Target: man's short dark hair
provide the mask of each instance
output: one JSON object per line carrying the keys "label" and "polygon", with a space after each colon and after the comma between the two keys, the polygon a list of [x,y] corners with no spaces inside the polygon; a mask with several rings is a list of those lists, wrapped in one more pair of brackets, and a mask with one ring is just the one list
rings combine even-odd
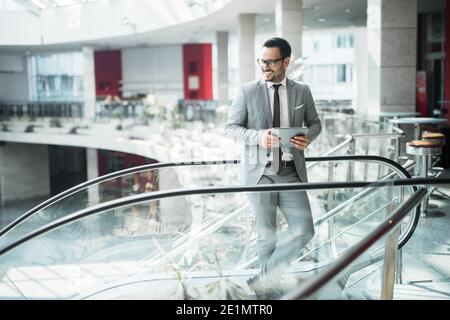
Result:
{"label": "man's short dark hair", "polygon": [[286,58],[291,56],[291,47],[289,43],[285,39],[277,37],[275,37],[268,39],[263,45],[263,47],[272,48],[276,47],[279,48],[280,53],[283,60]]}

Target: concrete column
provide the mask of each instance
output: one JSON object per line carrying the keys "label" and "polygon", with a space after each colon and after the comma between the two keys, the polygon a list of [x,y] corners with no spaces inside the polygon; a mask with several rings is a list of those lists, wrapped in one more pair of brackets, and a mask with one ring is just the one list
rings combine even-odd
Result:
{"label": "concrete column", "polygon": [[0,144],[0,201],[2,205],[8,202],[16,201],[38,197],[50,196],[50,182],[49,161],[48,146],[35,144],[9,143]]}
{"label": "concrete column", "polygon": [[217,51],[218,80],[218,97],[219,105],[227,104],[229,103],[228,68],[228,40],[229,36],[228,32],[224,31],[220,31],[216,33]]}
{"label": "concrete column", "polygon": [[367,25],[368,35],[367,39],[368,51],[368,93],[368,110],[370,115],[376,115],[384,111],[393,111],[397,112],[404,111],[415,111],[416,62],[417,32],[417,0],[368,0],[367,17]]}
{"label": "concrete column", "polygon": [[[99,176],[98,167],[98,154],[97,149],[91,148],[87,148],[86,151],[87,178],[88,181],[96,178]],[[99,203],[99,192],[98,185],[89,187],[88,192],[89,205],[91,206]]]}
{"label": "concrete column", "polygon": [[255,68],[256,64],[255,47],[255,14],[239,14],[238,33],[239,57],[239,82],[242,83],[251,81],[255,79]]}
{"label": "concrete column", "polygon": [[365,28],[354,28],[354,48],[355,52],[354,57],[354,66],[353,70],[354,74],[354,81],[356,84],[354,87],[354,93],[353,98],[355,111],[359,114],[369,114],[368,101],[367,97],[368,93],[368,67],[367,62],[368,54],[367,47],[368,49],[367,40],[367,32]]}
{"label": "concrete column", "polygon": [[275,7],[275,24],[277,37],[278,36],[285,39],[290,43],[292,49],[291,60],[291,70],[294,65],[294,61],[301,57],[302,50],[301,49],[301,44],[303,25],[303,0],[277,0]]}
{"label": "concrete column", "polygon": [[83,47],[84,71],[83,83],[84,93],[84,117],[91,120],[95,119],[95,112],[96,104],[95,106],[96,96],[95,71],[94,66],[94,51],[92,47]]}
{"label": "concrete column", "polygon": [[87,148],[86,150],[87,164],[87,180],[91,180],[97,178],[99,174],[98,167],[98,156],[97,149],[91,148]]}

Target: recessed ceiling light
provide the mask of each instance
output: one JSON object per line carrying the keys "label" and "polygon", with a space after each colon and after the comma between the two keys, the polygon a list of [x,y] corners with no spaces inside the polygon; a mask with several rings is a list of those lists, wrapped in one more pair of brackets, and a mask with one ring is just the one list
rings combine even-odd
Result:
{"label": "recessed ceiling light", "polygon": [[317,19],[318,22],[322,22],[321,23],[326,21],[326,19],[322,18]]}
{"label": "recessed ceiling light", "polygon": [[345,11],[346,13],[350,13],[350,9],[345,9]]}

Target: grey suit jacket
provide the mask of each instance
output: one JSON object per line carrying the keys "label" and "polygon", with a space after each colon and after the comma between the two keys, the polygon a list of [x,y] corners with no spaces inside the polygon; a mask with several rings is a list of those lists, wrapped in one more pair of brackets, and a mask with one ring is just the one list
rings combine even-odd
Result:
{"label": "grey suit jacket", "polygon": [[[273,121],[270,106],[268,89],[264,80],[256,80],[240,86],[231,106],[229,112],[225,130],[226,135],[245,145],[241,158],[241,183],[248,185],[256,185],[261,178],[267,162],[267,149],[263,148],[259,145],[262,135],[268,128],[272,128]],[[290,124],[291,127],[300,127],[304,125],[309,129],[307,135],[311,142],[320,134],[322,128],[320,120],[317,113],[312,95],[309,86],[289,79],[287,79],[286,85]],[[299,177],[302,182],[307,182],[307,176],[304,156],[304,152],[295,148],[289,148],[293,156],[297,172]],[[295,110],[295,107],[302,105],[304,106]]]}

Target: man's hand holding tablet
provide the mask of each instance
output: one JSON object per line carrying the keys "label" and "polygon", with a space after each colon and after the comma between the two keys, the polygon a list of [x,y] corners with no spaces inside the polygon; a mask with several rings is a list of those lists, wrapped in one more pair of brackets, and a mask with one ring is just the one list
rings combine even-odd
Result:
{"label": "man's hand holding tablet", "polygon": [[280,138],[280,147],[293,147],[300,150],[305,150],[307,146],[308,146],[310,142],[306,134],[308,132],[308,128],[296,127],[292,128],[275,128],[271,129],[272,133]]}

